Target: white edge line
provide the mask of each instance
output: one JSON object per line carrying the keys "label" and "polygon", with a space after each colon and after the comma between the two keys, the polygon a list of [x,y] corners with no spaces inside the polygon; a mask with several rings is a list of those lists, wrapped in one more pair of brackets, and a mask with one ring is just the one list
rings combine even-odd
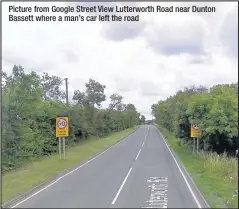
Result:
{"label": "white edge line", "polygon": [[130,174],[132,169],[132,167],[131,167],[126,176],[119,189],[116,195],[111,204],[114,204],[116,201],[123,187],[126,182],[126,181]]}
{"label": "white edge line", "polygon": [[76,171],[87,164],[100,156],[114,147],[119,144],[127,138],[132,134],[136,132],[139,128],[142,128],[140,127],[135,130],[135,131],[131,133],[127,136],[121,140],[117,143],[111,146],[104,151],[94,157],[83,164],[79,166],[73,170],[60,177],[51,183],[40,190],[34,193],[25,199],[24,199],[11,207],[9,208],[14,208],[25,202],[35,196],[41,192],[45,190],[51,186],[55,184],[62,179],[72,173]]}
{"label": "white edge line", "polygon": [[164,137],[157,127],[155,125],[155,127],[159,132],[163,139],[170,153],[174,160],[174,161],[176,164],[186,184],[194,199],[198,207],[198,208],[202,208],[202,207],[196,197],[196,196],[193,191],[185,176],[180,167],[178,163],[170,149]]}
{"label": "white edge line", "polygon": [[135,159],[136,160],[137,160],[141,151],[141,149],[140,149]]}
{"label": "white edge line", "polygon": [[[181,164],[178,158],[179,163],[183,169],[184,171],[190,179],[195,188],[198,192],[203,200],[207,206],[207,208],[210,208],[210,205],[209,205],[204,197],[201,192],[198,188],[194,181],[187,171],[185,167],[182,163]],[[176,157],[177,159],[177,156]]]}

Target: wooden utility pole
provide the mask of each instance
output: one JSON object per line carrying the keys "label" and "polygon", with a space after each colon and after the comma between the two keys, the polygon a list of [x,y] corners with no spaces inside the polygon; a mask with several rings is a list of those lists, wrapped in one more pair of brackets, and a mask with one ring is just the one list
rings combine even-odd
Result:
{"label": "wooden utility pole", "polygon": [[68,78],[65,78],[65,82],[66,90],[66,104],[68,104]]}

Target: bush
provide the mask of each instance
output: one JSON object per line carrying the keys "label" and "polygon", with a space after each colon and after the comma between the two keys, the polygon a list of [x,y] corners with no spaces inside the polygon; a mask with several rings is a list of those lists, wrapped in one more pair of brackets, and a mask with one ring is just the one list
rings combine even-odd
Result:
{"label": "bush", "polygon": [[86,140],[91,136],[101,137],[107,135],[112,132],[118,131],[138,125],[140,121],[139,114],[133,104],[123,104],[121,95],[115,94],[111,97],[111,101],[110,108],[106,109],[100,109],[96,108],[106,99],[104,92],[105,86],[91,79],[86,84],[86,92],[75,91],[73,98],[73,102],[66,104],[62,101],[65,99],[65,93],[61,89],[64,80],[56,76],[50,76],[45,72],[42,77],[34,72],[26,74],[21,66],[14,66],[11,75],[3,74],[4,84],[2,90],[3,105],[2,118],[2,154],[3,159],[2,168],[3,172],[13,169],[20,166],[24,163],[45,155],[50,155],[57,151],[57,141],[55,135],[55,121],[57,116],[64,115],[68,115],[69,119],[69,125],[70,135],[66,141],[67,145],[78,143],[82,140]]}

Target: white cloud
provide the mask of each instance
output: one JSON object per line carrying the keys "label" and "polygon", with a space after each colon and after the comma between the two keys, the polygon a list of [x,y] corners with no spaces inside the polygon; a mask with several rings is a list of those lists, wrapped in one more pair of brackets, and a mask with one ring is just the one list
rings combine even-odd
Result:
{"label": "white cloud", "polygon": [[[238,14],[237,3],[205,3],[138,3],[140,5],[159,5],[204,6],[216,6],[216,13],[140,13],[140,23],[132,23],[80,22],[8,22],[8,6],[14,3],[3,2],[3,41],[3,57],[17,64],[22,64],[27,70],[33,68],[40,72],[44,71],[64,78],[69,77],[69,95],[72,96],[74,90],[78,89],[83,91],[85,82],[90,78],[94,79],[107,86],[107,96],[118,91],[124,98],[124,103],[133,103],[140,112],[150,119],[151,105],[159,100],[171,95],[181,88],[194,84],[211,86],[215,84],[236,82],[238,75],[238,62],[237,58],[238,34],[238,24],[236,18]],[[66,6],[66,3],[43,3],[35,2],[28,3],[18,2],[13,4],[23,6],[30,5],[48,5]],[[11,72],[12,63],[3,60],[3,71]],[[107,106],[110,101],[106,101],[102,106]]]}

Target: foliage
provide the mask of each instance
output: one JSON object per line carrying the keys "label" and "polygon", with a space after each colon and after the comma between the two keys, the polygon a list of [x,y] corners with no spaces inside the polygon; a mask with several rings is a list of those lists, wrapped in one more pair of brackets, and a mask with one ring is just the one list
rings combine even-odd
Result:
{"label": "foliage", "polygon": [[186,88],[182,91],[178,91],[175,95],[168,98],[164,101],[160,101],[156,104],[152,104],[152,113],[156,119],[157,124],[172,132],[181,139],[180,143],[190,145],[192,142],[190,135],[190,124],[197,123],[202,129],[202,136],[200,140],[199,148],[205,151],[211,151],[216,152],[219,154],[225,152],[232,155],[238,147],[238,83],[234,84],[217,85],[211,88],[209,93],[207,88],[201,86],[197,87],[193,86],[189,88]]}
{"label": "foliage", "polygon": [[122,104],[122,97],[116,93],[110,97],[112,102],[109,109],[99,109],[94,106],[100,106],[102,101],[106,101],[106,96],[104,92],[105,86],[94,80],[90,79],[86,86],[86,91],[82,92],[76,90],[72,99],[74,103],[64,104],[65,93],[62,89],[63,79],[56,76],[49,76],[46,72],[41,76],[34,72],[25,73],[23,67],[14,65],[11,76],[3,73],[4,81],[2,87],[3,108],[2,115],[2,170],[5,171],[13,169],[25,163],[35,159],[41,156],[50,155],[57,151],[57,141],[55,137],[55,117],[62,115],[69,115],[70,135],[67,140],[67,145],[78,143],[82,140],[86,140],[91,136],[96,136],[98,137],[107,135],[112,132],[126,129],[134,126],[140,124],[139,114],[133,104]]}
{"label": "foliage", "polygon": [[145,124],[146,122],[146,117],[143,115],[141,115],[140,122],[141,120],[141,124]]}
{"label": "foliage", "polygon": [[122,110],[122,101],[123,97],[116,93],[115,93],[110,96],[111,102],[109,106],[109,109],[113,109]]}

